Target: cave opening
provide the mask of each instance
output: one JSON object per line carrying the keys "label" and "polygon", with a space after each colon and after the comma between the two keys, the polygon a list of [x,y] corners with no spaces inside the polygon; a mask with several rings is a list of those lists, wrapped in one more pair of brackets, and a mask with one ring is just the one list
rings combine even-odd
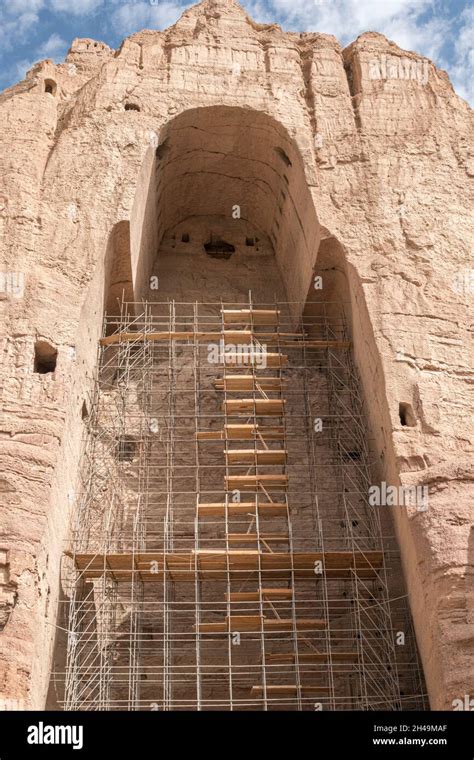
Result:
{"label": "cave opening", "polygon": [[34,351],[34,372],[40,374],[47,374],[54,373],[56,369],[57,359],[58,354],[57,349],[45,340],[40,340],[35,342]]}

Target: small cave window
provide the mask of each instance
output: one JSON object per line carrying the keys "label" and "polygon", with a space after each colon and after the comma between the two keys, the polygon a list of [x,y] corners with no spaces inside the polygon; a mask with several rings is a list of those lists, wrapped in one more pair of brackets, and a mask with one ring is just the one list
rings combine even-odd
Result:
{"label": "small cave window", "polygon": [[250,237],[246,237],[246,241],[245,242],[246,246],[250,247],[254,247],[255,243],[255,242],[254,238]]}
{"label": "small cave window", "polygon": [[159,160],[165,156],[169,149],[168,141],[167,137],[156,149],[155,154],[157,159]]}
{"label": "small cave window", "polygon": [[54,96],[56,93],[57,89],[57,85],[55,81],[51,79],[45,79],[44,82],[44,92],[50,94]]}
{"label": "small cave window", "polygon": [[356,449],[352,449],[354,450],[349,450],[343,453],[343,459],[346,461],[359,461],[361,458],[361,454],[360,450]]}
{"label": "small cave window", "polygon": [[42,340],[35,343],[34,354],[34,372],[40,374],[54,373],[56,368],[57,360],[57,349],[47,342]]}
{"label": "small cave window", "polygon": [[82,405],[81,412],[81,418],[85,423],[89,418],[89,412],[86,401],[84,400]]}
{"label": "small cave window", "polygon": [[235,251],[235,246],[225,241],[220,238],[214,238],[212,236],[210,241],[204,244],[204,248],[207,254],[212,257],[215,258],[228,260]]}
{"label": "small cave window", "polygon": [[126,102],[128,103],[125,103],[124,110],[127,111],[135,111],[140,112],[140,107],[138,104],[130,102]]}
{"label": "small cave window", "polygon": [[117,457],[120,462],[131,462],[134,458],[136,453],[137,445],[136,440],[129,436],[130,437],[121,437],[118,442],[117,453]]}
{"label": "small cave window", "polygon": [[416,427],[416,418],[411,404],[404,402],[400,402],[399,407],[399,414],[400,422],[402,426],[412,427]]}
{"label": "small cave window", "polygon": [[181,237],[181,241],[185,243],[189,243],[190,242],[190,238],[189,233],[183,233]]}
{"label": "small cave window", "polygon": [[292,163],[290,159],[284,150],[280,147],[277,147],[274,149],[278,156],[280,157],[287,167],[291,167]]}

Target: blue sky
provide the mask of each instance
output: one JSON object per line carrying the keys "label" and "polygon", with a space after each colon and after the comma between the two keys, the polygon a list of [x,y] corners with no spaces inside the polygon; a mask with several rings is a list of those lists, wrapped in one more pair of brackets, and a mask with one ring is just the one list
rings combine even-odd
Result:
{"label": "blue sky", "polygon": [[[365,31],[378,31],[395,41],[400,47],[414,51],[433,60],[438,67],[446,69],[458,94],[474,104],[472,85],[474,56],[473,48],[474,6],[465,0],[327,0],[241,0],[241,4],[255,20],[262,22],[278,22],[284,30],[333,33],[344,46]],[[0,0],[0,90],[23,78],[26,71],[33,63],[44,58],[62,61],[74,37],[88,37],[103,41],[116,49],[123,38],[143,28],[163,29],[175,22],[183,10],[195,3],[178,0]]]}

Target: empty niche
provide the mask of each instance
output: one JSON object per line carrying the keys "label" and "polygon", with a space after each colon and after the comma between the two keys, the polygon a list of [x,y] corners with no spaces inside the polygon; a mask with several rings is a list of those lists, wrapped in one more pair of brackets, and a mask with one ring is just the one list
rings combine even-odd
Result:
{"label": "empty niche", "polygon": [[44,92],[50,94],[54,96],[56,94],[57,90],[57,85],[55,81],[51,79],[45,79],[44,82]]}
{"label": "empty niche", "polygon": [[210,241],[204,244],[204,248],[207,254],[212,257],[222,259],[228,260],[235,251],[235,246],[225,241],[220,238],[213,238],[212,235]]}
{"label": "empty niche", "polygon": [[416,427],[416,418],[413,409],[412,405],[406,402],[400,402],[399,407],[399,415],[401,426]]}
{"label": "empty niche", "polygon": [[189,233],[183,233],[181,237],[181,241],[185,243],[189,243],[190,242],[190,238]]}
{"label": "empty niche", "polygon": [[40,340],[35,342],[34,353],[34,372],[40,374],[54,373],[56,368],[57,358],[57,349],[47,342],[48,341]]}

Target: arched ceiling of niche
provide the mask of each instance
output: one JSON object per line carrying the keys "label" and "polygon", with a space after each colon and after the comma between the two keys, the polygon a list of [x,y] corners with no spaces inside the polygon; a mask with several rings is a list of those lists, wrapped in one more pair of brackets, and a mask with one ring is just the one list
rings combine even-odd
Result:
{"label": "arched ceiling of niche", "polygon": [[262,112],[224,106],[189,109],[173,119],[161,130],[156,159],[159,239],[166,232],[185,220],[195,217],[223,216],[229,218],[235,205],[241,206],[241,217],[267,234],[273,243],[278,261],[293,297],[305,298],[319,242],[319,227],[298,149],[281,124]]}

